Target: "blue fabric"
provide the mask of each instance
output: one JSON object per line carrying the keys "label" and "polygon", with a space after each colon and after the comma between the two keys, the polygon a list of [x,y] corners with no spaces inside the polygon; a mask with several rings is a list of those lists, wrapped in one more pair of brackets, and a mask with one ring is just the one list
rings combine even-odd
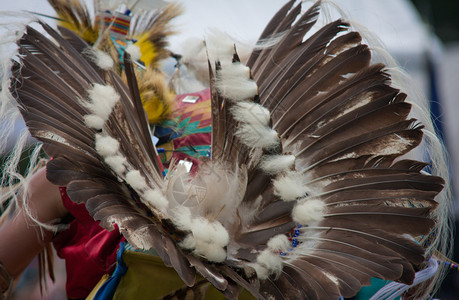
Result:
{"label": "blue fabric", "polygon": [[125,242],[120,243],[120,248],[117,254],[117,265],[115,270],[111,277],[102,285],[95,295],[94,300],[109,300],[113,299],[114,294],[120,282],[122,277],[127,271],[127,267],[122,258],[123,253],[125,250]]}

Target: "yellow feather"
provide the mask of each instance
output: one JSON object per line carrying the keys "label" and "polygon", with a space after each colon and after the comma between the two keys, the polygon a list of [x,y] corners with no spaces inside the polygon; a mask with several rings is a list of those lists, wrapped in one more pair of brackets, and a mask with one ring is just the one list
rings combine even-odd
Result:
{"label": "yellow feather", "polygon": [[155,60],[157,56],[155,45],[150,41],[149,37],[149,33],[145,33],[143,34],[137,38],[137,42],[134,44],[139,47],[141,54],[141,61],[148,67],[154,64]]}
{"label": "yellow feather", "polygon": [[175,93],[169,89],[166,83],[165,76],[161,71],[149,68],[145,70],[136,70],[136,76],[138,79],[138,86],[143,106],[148,116],[149,123],[152,124],[158,123],[164,120],[169,116],[173,109],[175,101]]}
{"label": "yellow feather", "polygon": [[97,40],[98,36],[97,30],[93,26],[91,17],[85,3],[79,0],[47,0],[56,12],[58,17],[59,18],[66,21],[59,21],[59,25],[73,31],[77,34],[87,42],[93,44]]}
{"label": "yellow feather", "polygon": [[[90,44],[94,44],[96,41],[98,37],[98,33],[94,30],[91,28],[84,28],[76,26],[74,23],[70,22],[63,21],[59,21],[58,23],[59,25],[68,29],[74,32],[80,36],[83,39]],[[58,14],[59,19],[60,18],[65,19],[65,16]]]}
{"label": "yellow feather", "polygon": [[149,123],[153,123],[151,124],[157,123],[163,120],[163,115],[169,113],[171,109],[167,106],[157,97],[150,98],[146,98],[141,96],[144,108],[147,111]]}

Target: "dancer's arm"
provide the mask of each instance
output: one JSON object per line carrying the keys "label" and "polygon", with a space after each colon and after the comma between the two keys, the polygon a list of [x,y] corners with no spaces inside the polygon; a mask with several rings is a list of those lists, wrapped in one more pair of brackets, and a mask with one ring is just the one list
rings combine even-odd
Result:
{"label": "dancer's arm", "polygon": [[[16,213],[8,219],[0,229],[0,262],[14,279],[21,274],[21,273],[31,261],[43,248],[46,243],[51,241],[54,232],[41,228],[28,216],[23,205],[21,205]],[[29,210],[36,219],[41,222],[46,223],[59,219],[65,216],[67,212],[61,200],[59,187],[53,184],[46,179],[46,169],[44,168],[34,174],[30,180],[28,191],[28,200],[27,205]]]}

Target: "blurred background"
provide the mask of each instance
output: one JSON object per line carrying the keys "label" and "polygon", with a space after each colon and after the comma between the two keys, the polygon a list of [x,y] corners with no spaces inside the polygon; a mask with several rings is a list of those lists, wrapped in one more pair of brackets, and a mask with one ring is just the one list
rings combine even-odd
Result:
{"label": "blurred background", "polygon": [[[442,133],[446,145],[450,154],[451,162],[451,174],[454,197],[455,213],[455,227],[459,229],[458,215],[459,217],[459,207],[458,203],[459,195],[459,178],[457,175],[459,171],[459,76],[458,72],[459,64],[459,1],[455,0],[411,0],[427,31],[439,40],[440,44],[440,49],[426,67],[432,78],[430,88],[428,92],[434,112],[438,121],[438,126]],[[451,270],[438,293],[436,297],[442,299],[458,299],[459,291],[459,272],[456,270]],[[459,259],[459,240],[456,238],[454,242],[454,255],[453,259],[457,262]]]}
{"label": "blurred background", "polygon": [[[459,168],[459,38],[459,0],[336,0],[335,2],[354,20],[362,24],[378,36],[390,53],[413,78],[418,89],[427,95],[434,119],[449,151],[451,159],[452,184],[454,193],[454,199],[458,199],[459,179],[455,174]],[[220,0],[202,0],[192,1],[180,0],[184,8],[184,14],[176,19],[175,24],[178,33],[170,39],[170,49],[176,53],[181,53],[187,46],[189,38],[203,38],[209,28],[217,28],[228,33],[243,43],[252,44],[257,38],[271,17],[287,1],[275,0],[228,1]],[[1,0],[3,11],[14,11],[25,10],[48,15],[55,15],[46,0],[17,0],[13,1]],[[16,299],[40,299],[35,273],[37,268],[35,261],[19,283]],[[435,298],[444,299],[458,299],[459,291],[459,271],[451,270]],[[66,299],[64,287],[65,279],[62,262],[57,262],[57,271],[60,275],[55,284],[49,286],[43,299]],[[459,261],[459,246],[456,246],[454,260]],[[19,119],[16,132],[22,130],[24,126]],[[174,61],[164,65],[166,71],[171,69]],[[9,140],[12,147],[15,142],[14,133]],[[455,205],[455,215],[459,215],[459,205]],[[85,0],[91,9],[92,5],[91,0]],[[43,18],[48,22],[53,23],[51,19]]]}

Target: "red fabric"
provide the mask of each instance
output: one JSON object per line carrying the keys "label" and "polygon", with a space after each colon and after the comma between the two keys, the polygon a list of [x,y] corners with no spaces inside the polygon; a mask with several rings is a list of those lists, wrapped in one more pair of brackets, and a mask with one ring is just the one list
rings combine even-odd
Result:
{"label": "red fabric", "polygon": [[69,224],[69,228],[57,234],[53,241],[54,248],[56,249],[57,255],[65,260],[67,276],[66,290],[68,298],[85,298],[99,281],[104,274],[111,274],[116,266],[116,254],[119,247],[119,243],[125,240],[116,228],[110,232],[99,226],[99,222],[94,221],[85,208],[84,204],[76,204],[71,201],[66,192],[66,188],[60,188],[62,200],[65,207],[75,219]]}

